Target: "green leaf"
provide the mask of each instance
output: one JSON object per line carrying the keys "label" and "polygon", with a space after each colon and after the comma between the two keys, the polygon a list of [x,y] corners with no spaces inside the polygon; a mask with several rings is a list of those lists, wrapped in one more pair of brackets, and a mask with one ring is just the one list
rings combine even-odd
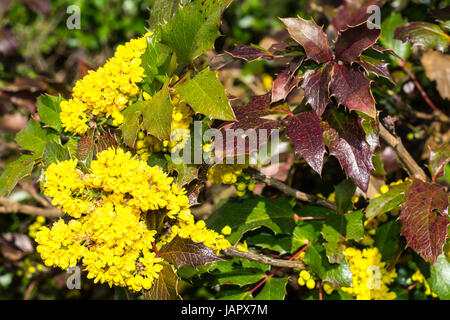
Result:
{"label": "green leaf", "polygon": [[236,269],[230,272],[226,272],[215,275],[217,282],[221,285],[235,285],[242,286],[254,283],[263,279],[265,273],[263,272],[248,268],[236,267]]}
{"label": "green leaf", "polygon": [[181,187],[190,183],[190,182],[198,177],[198,167],[194,165],[188,165],[181,161],[176,163],[173,162],[171,157],[168,155],[166,156],[167,162],[167,169],[170,171],[175,171],[178,173],[176,181],[178,186]]}
{"label": "green leaf", "polygon": [[262,232],[252,236],[246,237],[247,244],[258,247],[271,250],[277,252],[282,255],[288,253],[292,251],[291,249],[293,240],[290,236],[286,236],[280,235],[276,236],[270,233]]}
{"label": "green leaf", "polygon": [[257,300],[284,300],[286,293],[286,283],[287,285],[288,278],[279,278],[269,277],[265,283],[263,288],[259,294],[254,298]]}
{"label": "green leaf", "polygon": [[356,190],[356,187],[354,183],[350,180],[347,179],[342,181],[339,185],[335,186],[336,202],[337,209],[338,213],[344,213],[353,208],[352,199],[353,196]]}
{"label": "green leaf", "polygon": [[33,168],[36,162],[36,156],[32,155],[21,155],[17,160],[7,163],[5,168],[0,177],[0,196],[2,197],[10,193],[21,179],[31,174]]}
{"label": "green leaf", "polygon": [[400,40],[404,42],[410,42],[414,46],[422,46],[428,49],[435,49],[443,52],[447,49],[450,44],[450,37],[437,25],[432,23],[424,22],[413,22],[403,26],[397,27],[394,33],[394,38]]}
{"label": "green leaf", "polygon": [[438,295],[440,299],[445,300],[450,300],[450,262],[448,258],[446,258],[445,254],[441,254],[437,259],[434,265],[432,265],[430,270],[431,276],[430,286],[433,292],[434,292]]}
{"label": "green leaf", "polygon": [[276,234],[290,234],[295,226],[294,217],[294,212],[288,200],[284,198],[270,199],[258,196],[258,197],[243,200],[237,200],[231,199],[223,205],[208,218],[207,223],[209,227],[219,232],[228,224],[233,231],[227,238],[231,243],[235,243],[241,239],[242,235],[248,231],[257,229],[264,226],[272,230]]}
{"label": "green leaf", "polygon": [[148,300],[179,300],[180,298],[178,292],[178,275],[174,272],[173,267],[166,263],[163,263],[163,268],[160,272],[158,278],[154,282],[152,286],[149,290],[144,291],[144,298]]}
{"label": "green leaf", "polygon": [[70,155],[68,149],[57,143],[53,142],[49,142],[46,146],[43,156],[44,164],[45,167],[48,167],[51,163],[58,162],[70,159]]}
{"label": "green leaf", "polygon": [[[408,43],[403,43],[399,40],[394,40],[394,32],[397,27],[405,25],[407,21],[402,18],[401,14],[400,14],[393,11],[387,18],[382,21],[381,28],[382,32],[379,40],[384,47],[388,49],[392,50],[404,60],[407,60],[411,54],[411,45]],[[390,57],[394,63],[398,64],[398,60],[391,56]]]}
{"label": "green leaf", "polygon": [[216,73],[206,68],[191,79],[188,78],[180,81],[176,86],[176,90],[180,95],[182,100],[186,101],[193,109],[194,111],[205,115],[211,119],[234,120],[234,114],[228,100],[223,86],[219,80]]}
{"label": "green leaf", "polygon": [[382,224],[376,229],[375,242],[374,241],[375,247],[377,247],[383,258],[383,260],[386,260],[392,256],[396,249],[401,229],[401,223],[398,221],[389,221],[389,222]]}
{"label": "green leaf", "polygon": [[171,47],[175,52],[180,61],[187,64],[191,64],[196,57],[213,48],[215,39],[220,35],[219,28],[222,13],[232,0],[193,0],[188,4],[178,9],[178,10],[170,21],[162,27],[162,41]]}
{"label": "green leaf", "polygon": [[352,284],[352,275],[349,264],[344,260],[344,261],[337,266],[332,268],[327,271],[325,278],[322,280],[328,282],[334,286],[339,286],[343,287],[351,286]]}
{"label": "green leaf", "polygon": [[46,146],[46,142],[53,141],[57,142],[57,135],[49,132],[42,128],[39,122],[33,119],[28,122],[27,126],[16,135],[16,141],[23,149],[32,151],[36,156],[42,156]]}
{"label": "green leaf", "polygon": [[165,24],[166,22],[171,20],[173,16],[176,12],[179,6],[181,0],[156,0],[150,10],[150,17],[148,21],[149,26],[149,30],[153,31],[159,26]]}
{"label": "green leaf", "polygon": [[388,192],[382,194],[378,197],[371,200],[366,210],[366,218],[373,218],[382,214],[390,211],[399,206],[403,203],[405,197],[404,194],[411,184],[412,182],[408,181],[401,184],[392,186],[390,187]]}
{"label": "green leaf", "polygon": [[61,110],[60,108],[60,104],[63,99],[60,97],[51,96],[47,95],[43,95],[38,98],[37,104],[38,112],[41,122],[60,133],[62,132],[62,126],[60,118],[60,114]]}
{"label": "green leaf", "polygon": [[123,140],[126,145],[132,148],[134,148],[138,134],[140,129],[140,125],[142,112],[143,111],[139,110],[140,105],[136,103],[124,109],[123,114],[124,118],[124,122],[120,127],[122,134]]}

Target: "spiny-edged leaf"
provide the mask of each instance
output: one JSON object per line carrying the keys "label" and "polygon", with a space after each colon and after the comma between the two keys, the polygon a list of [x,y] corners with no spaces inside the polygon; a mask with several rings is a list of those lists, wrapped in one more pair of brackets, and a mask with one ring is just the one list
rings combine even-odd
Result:
{"label": "spiny-edged leaf", "polygon": [[178,186],[181,187],[189,183],[198,177],[198,172],[199,168],[197,166],[190,164],[186,164],[182,161],[178,162],[173,162],[170,156],[166,157],[167,161],[167,169],[170,171],[174,170],[178,173],[177,177],[177,181],[176,181]]}
{"label": "spiny-edged leaf", "polygon": [[23,149],[31,151],[37,156],[42,156],[47,142],[53,141],[57,142],[57,138],[56,134],[50,133],[46,130],[42,128],[39,122],[31,118],[30,120],[24,129],[21,130],[16,136],[16,141]]}
{"label": "spiny-edged leaf", "polygon": [[221,260],[214,252],[212,249],[204,245],[205,244],[195,242],[190,239],[184,239],[178,236],[176,236],[173,240],[162,247],[159,251],[161,257],[177,267],[184,265],[188,265],[194,267],[216,261]]}
{"label": "spiny-edged leaf", "polygon": [[379,145],[379,124],[377,120],[367,116],[362,113],[358,113],[361,118],[361,127],[362,127],[364,131],[366,136],[365,140],[366,140],[370,147],[371,152],[373,153]]}
{"label": "spiny-edged leaf", "polygon": [[[392,11],[390,15],[385,19],[383,19],[381,26],[382,34],[381,32],[380,40],[381,44],[386,48],[394,51],[398,56],[404,60],[407,60],[411,54],[411,43],[402,43],[402,41],[394,39],[394,32],[396,28],[400,26],[404,26],[407,22],[398,12]],[[397,59],[393,59],[393,63],[398,65]]]}
{"label": "spiny-edged leaf", "polygon": [[351,209],[352,209],[353,205],[352,204],[352,198],[356,190],[356,187],[354,183],[350,180],[346,179],[347,180],[344,180],[340,183],[334,188],[335,192],[336,204],[338,213],[344,213]]}
{"label": "spiny-edged leaf", "polygon": [[116,135],[112,132],[108,130],[104,131],[106,130],[101,129],[100,131],[101,131],[100,135],[97,137],[96,142],[96,152],[99,153],[110,148],[116,148],[119,146],[119,142],[117,140]]}
{"label": "spiny-edged leaf", "polygon": [[400,234],[401,229],[401,225],[400,221],[396,220],[397,221],[390,221],[381,225],[377,227],[376,232],[374,245],[377,247],[383,258],[383,260],[388,260],[394,253],[396,249]]}
{"label": "spiny-edged leaf", "polygon": [[340,241],[343,239],[339,233],[335,229],[328,225],[324,224],[321,232],[323,237],[327,241],[323,245],[325,248],[328,259],[330,263],[341,263],[344,257],[345,257],[343,252],[345,248],[344,244]]}
{"label": "spiny-edged leaf", "polygon": [[427,77],[431,80],[436,81],[436,86],[438,91],[442,98],[450,100],[450,54],[443,54],[438,51],[429,51],[424,53],[421,59],[421,62],[425,70]]}
{"label": "spiny-edged leaf", "polygon": [[149,30],[155,30],[158,26],[162,25],[171,20],[178,8],[181,0],[155,0],[150,10],[150,17],[148,21]]}
{"label": "spiny-edged leaf", "polygon": [[29,175],[32,171],[38,157],[34,155],[21,155],[17,160],[13,161],[7,163],[0,177],[0,197],[5,196],[11,192],[19,181],[23,178]]}
{"label": "spiny-edged leaf", "polygon": [[194,58],[213,48],[215,39],[220,35],[219,30],[219,26],[222,13],[232,0],[192,0],[190,3],[178,9],[178,10],[170,21],[162,27],[162,41],[171,47],[175,52],[180,61],[189,64],[194,60]]}
{"label": "spiny-edged leaf", "polygon": [[163,211],[165,210],[151,210],[153,211],[148,211],[145,215],[145,221],[148,229],[151,230],[155,230],[158,232],[160,232],[164,225],[164,220],[168,213]]}
{"label": "spiny-edged leaf", "polygon": [[176,86],[176,90],[180,95],[182,100],[186,101],[193,109],[194,111],[205,115],[210,119],[229,120],[234,120],[234,114],[228,100],[223,86],[219,80],[216,73],[206,68],[199,73],[192,79],[188,78],[180,81]]}
{"label": "spiny-edged leaf", "polygon": [[180,298],[177,287],[179,279],[177,275],[174,271],[172,266],[166,263],[163,263],[163,269],[159,272],[158,277],[154,282],[152,286],[149,290],[145,290],[143,294],[146,300],[179,300]]}
{"label": "spiny-edged leaf", "polygon": [[379,0],[359,0],[355,1],[347,0],[338,8],[336,13],[332,20],[332,23],[336,30],[337,31],[345,30],[350,26],[355,26],[367,20],[372,12],[368,11],[368,7],[372,5],[378,4]]}
{"label": "spiny-edged leaf", "polygon": [[95,129],[91,128],[81,137],[78,143],[77,150],[77,158],[82,161],[85,160],[92,151],[94,147],[94,133]]}
{"label": "spiny-edged leaf", "polygon": [[450,262],[444,253],[439,256],[434,264],[431,268],[430,272],[431,278],[429,283],[432,291],[438,295],[441,300],[450,300]]}
{"label": "spiny-edged leaf", "polygon": [[258,196],[258,197],[238,201],[233,199],[230,200],[222,206],[209,217],[207,221],[208,226],[219,232],[227,225],[233,230],[227,239],[232,243],[235,243],[241,239],[242,235],[248,231],[257,229],[264,226],[272,230],[274,234],[287,233],[291,233],[295,226],[294,217],[294,212],[288,200],[284,198],[270,199]]}
{"label": "spiny-edged leaf", "polygon": [[233,57],[245,60],[249,62],[257,60],[263,58],[265,59],[273,57],[271,53],[257,47],[249,45],[239,45],[234,48],[231,52],[229,52]]}
{"label": "spiny-edged leaf", "polygon": [[449,144],[448,142],[443,144],[434,150],[430,150],[430,156],[429,167],[432,175],[434,179],[443,175],[444,173],[444,169],[447,163],[449,163],[450,159],[450,142]]}
{"label": "spiny-edged leaf", "polygon": [[321,116],[325,110],[327,106],[331,101],[329,95],[329,87],[331,79],[333,69],[331,64],[325,64],[322,68],[314,71],[312,70],[306,72],[303,77],[303,82],[301,88],[304,90],[307,103],[309,103],[312,109],[316,112],[318,116]]}
{"label": "spiny-edged leaf", "polygon": [[41,122],[60,133],[62,130],[62,126],[60,118],[60,103],[63,99],[60,97],[51,96],[47,95],[43,95],[38,98],[37,105],[39,117]]}
{"label": "spiny-edged leaf", "polygon": [[311,167],[319,174],[321,174],[323,163],[323,158],[326,151],[323,136],[323,131],[320,120],[314,111],[311,111],[298,114],[290,118],[287,124],[286,129],[287,134],[293,143],[296,152],[300,154]]}
{"label": "spiny-edged leaf", "polygon": [[405,197],[404,192],[410,187],[411,183],[409,180],[401,184],[395,185],[390,187],[388,192],[385,193],[376,198],[371,199],[369,204],[366,209],[366,218],[373,218],[390,211],[396,208],[402,204]]}
{"label": "spiny-edged leaf", "polygon": [[352,67],[346,64],[334,63],[333,73],[330,87],[332,95],[336,97],[338,103],[343,105],[351,110],[354,110],[362,112],[373,118],[376,117],[375,101],[371,92],[370,85],[371,81],[367,78],[365,74],[359,71],[356,67]]}
{"label": "spiny-edged leaf", "polygon": [[351,63],[357,59],[362,53],[364,51],[376,43],[381,33],[380,29],[375,28],[373,24],[371,30],[369,27],[370,22],[364,22],[357,26],[351,27],[340,33],[337,40],[335,44],[335,50],[336,58],[345,62]]}
{"label": "spiny-edged leaf", "polygon": [[393,82],[393,80],[389,71],[388,66],[389,65],[387,62],[370,57],[362,54],[356,62],[364,68],[367,73],[372,73],[380,77],[383,77]]}
{"label": "spiny-edged leaf", "polygon": [[123,114],[124,118],[124,122],[120,127],[122,133],[122,137],[125,144],[130,147],[134,148],[137,138],[137,136],[140,130],[140,125],[142,112],[143,111],[139,110],[140,105],[136,103],[124,109]]}
{"label": "spiny-edged leaf", "polygon": [[353,276],[348,263],[344,260],[338,266],[334,266],[327,271],[325,276],[322,280],[329,283],[333,286],[339,287],[342,286],[351,286],[353,281]]}
{"label": "spiny-edged leaf", "polygon": [[447,237],[448,215],[448,194],[442,186],[414,179],[411,186],[405,193],[405,200],[402,206],[400,217],[403,224],[402,228],[402,232],[406,238],[407,244],[421,256],[425,260],[434,263],[442,252]]}
{"label": "spiny-edged leaf", "polygon": [[271,277],[266,280],[266,281],[263,288],[259,294],[254,298],[257,300],[284,300],[286,293],[286,286],[288,279],[289,278],[277,278]]}
{"label": "spiny-edged leaf", "polygon": [[286,99],[290,92],[296,87],[300,80],[300,76],[295,73],[301,65],[304,57],[295,57],[289,64],[288,68],[278,75],[277,76],[273,84],[272,93],[272,103],[274,103]]}
{"label": "spiny-edged leaf", "polygon": [[264,272],[252,269],[246,268],[238,267],[234,270],[229,272],[222,272],[219,274],[215,275],[218,284],[223,285],[235,285],[242,286],[254,283],[258,281],[262,280],[265,274]]}
{"label": "spiny-edged leaf", "polygon": [[395,30],[394,35],[394,39],[400,40],[404,42],[409,42],[413,44],[413,46],[423,46],[429,49],[436,49],[440,51],[444,52],[450,44],[450,37],[437,25],[432,23],[424,22],[413,22],[403,26],[399,27]]}
{"label": "spiny-edged leaf", "polygon": [[328,147],[330,154],[336,157],[349,178],[351,178],[362,191],[367,191],[369,181],[373,166],[371,161],[373,153],[369,144],[366,140],[366,135],[361,124],[361,118],[348,113],[340,112],[335,108],[329,110],[324,114],[325,118],[328,123],[328,127],[324,135],[325,142]]}
{"label": "spiny-edged leaf", "polygon": [[44,164],[45,168],[46,167],[55,162],[59,162],[70,159],[70,155],[68,150],[64,147],[58,143],[54,142],[47,143],[43,156]]}
{"label": "spiny-edged leaf", "polygon": [[150,134],[161,140],[169,139],[171,132],[172,113],[173,107],[170,98],[168,87],[168,81],[166,81],[164,87],[159,91],[148,101],[139,101],[135,103],[138,104],[138,110],[142,110],[143,120],[143,125],[146,130]]}
{"label": "spiny-edged leaf", "polygon": [[292,38],[302,46],[306,52],[307,58],[313,60],[318,63],[321,63],[332,60],[333,53],[328,43],[327,38],[322,28],[317,25],[313,20],[307,20],[300,18],[286,18],[281,20],[286,26],[288,31]]}

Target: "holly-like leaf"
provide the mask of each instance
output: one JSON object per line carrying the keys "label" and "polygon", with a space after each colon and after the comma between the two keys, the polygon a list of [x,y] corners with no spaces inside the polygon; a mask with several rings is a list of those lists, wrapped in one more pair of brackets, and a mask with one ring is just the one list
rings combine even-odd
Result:
{"label": "holly-like leaf", "polygon": [[245,60],[249,62],[251,62],[262,58],[265,59],[272,58],[273,56],[271,53],[257,47],[249,45],[239,45],[241,46],[237,46],[228,54],[230,54],[235,58],[237,58]]}
{"label": "holly-like leaf", "polygon": [[337,31],[345,30],[350,26],[354,26],[358,25],[363,22],[367,21],[372,13],[368,11],[368,7],[372,5],[380,5],[378,0],[345,0],[343,4],[338,8],[336,13],[332,20],[332,23],[336,30]]}
{"label": "holly-like leaf", "polygon": [[57,135],[46,130],[42,128],[39,122],[33,119],[31,119],[28,123],[25,128],[20,131],[16,136],[16,141],[23,149],[27,150],[32,151],[34,155],[38,156],[42,156],[46,146],[47,142],[53,141],[57,142]]}
{"label": "holly-like leaf", "polygon": [[184,239],[178,236],[176,236],[173,240],[162,247],[159,251],[160,257],[161,257],[177,267],[177,268],[184,265],[188,265],[194,267],[212,262],[221,260],[214,252],[212,249],[204,245],[205,244],[195,242],[190,239]]}
{"label": "holly-like leaf", "polygon": [[333,53],[328,43],[327,38],[323,31],[323,29],[316,24],[313,20],[307,20],[300,18],[286,18],[281,20],[286,26],[288,31],[292,38],[302,46],[306,52],[307,58],[313,60],[318,63],[321,63],[332,60]]}
{"label": "holly-like leaf", "polygon": [[372,25],[371,30],[369,27],[370,22],[366,22],[354,27],[350,27],[341,33],[339,35],[337,40],[335,44],[335,50],[336,58],[345,62],[351,63],[357,59],[362,53],[364,51],[376,43],[381,33],[380,29],[376,28]]}
{"label": "holly-like leaf", "polygon": [[266,281],[263,288],[259,294],[254,298],[257,300],[284,300],[284,298],[286,294],[286,283],[287,285],[288,278],[277,278],[271,277],[266,280]]}
{"label": "holly-like leaf", "polygon": [[374,245],[377,247],[383,258],[383,260],[388,260],[394,253],[397,247],[399,239],[401,228],[401,223],[398,221],[390,221],[377,227],[376,232]]}
{"label": "holly-like leaf", "polygon": [[77,157],[79,160],[84,161],[93,150],[94,146],[94,133],[95,129],[91,128],[81,137],[78,143],[77,150]]}
{"label": "holly-like leaf", "polygon": [[293,143],[296,152],[300,154],[311,167],[320,175],[323,167],[323,158],[326,151],[323,136],[323,131],[320,120],[314,111],[311,111],[298,114],[290,118],[287,124],[286,129],[287,134]]}
{"label": "holly-like leaf", "polygon": [[437,259],[434,265],[432,266],[430,271],[431,279],[429,283],[432,290],[434,292],[438,295],[441,300],[450,300],[450,261],[443,252]]}
{"label": "holly-like leaf", "polygon": [[366,77],[364,73],[360,72],[357,68],[349,66],[345,64],[338,63],[334,63],[334,70],[330,86],[331,91],[333,96],[335,96],[339,104],[343,105],[350,109],[362,112],[373,118],[376,117],[375,101],[371,92],[370,87],[371,81]]}
{"label": "holly-like leaf", "polygon": [[442,98],[450,100],[450,55],[441,53],[437,51],[429,51],[424,53],[421,59],[421,62],[425,70],[427,77],[431,80],[436,81],[436,86],[438,91]]}
{"label": "holly-like leaf", "polygon": [[403,26],[399,27],[395,30],[394,35],[394,39],[400,40],[404,42],[410,42],[414,46],[423,46],[429,49],[436,49],[443,52],[447,49],[450,44],[450,37],[437,25],[432,23],[424,22],[413,22]]}
{"label": "holly-like leaf", "polygon": [[47,95],[43,95],[38,98],[37,104],[39,117],[41,122],[60,133],[62,130],[62,126],[60,116],[60,103],[63,99],[60,97],[56,97]]}
{"label": "holly-like leaf", "polygon": [[295,57],[289,64],[288,68],[278,75],[275,80],[273,84],[272,93],[272,103],[274,103],[286,99],[290,92],[296,87],[300,80],[300,76],[295,74],[298,69],[301,65],[304,57]]}
{"label": "holly-like leaf", "polygon": [[172,111],[173,107],[170,99],[170,95],[168,89],[168,81],[167,81],[163,88],[159,91],[148,101],[140,101],[136,102],[138,110],[142,111],[143,119],[143,126],[147,131],[150,134],[161,140],[169,139],[171,133]]}
{"label": "holly-like leaf", "polygon": [[17,160],[13,161],[7,163],[0,177],[0,198],[10,193],[21,179],[31,174],[32,171],[36,162],[37,157],[33,155],[21,155]]}
{"label": "holly-like leaf", "polygon": [[438,177],[442,176],[444,173],[444,169],[446,165],[446,164],[450,162],[450,142],[449,144],[448,142],[443,144],[434,150],[430,150],[430,156],[429,167],[434,180]]}
{"label": "holly-like leaf", "polygon": [[[397,27],[405,25],[407,21],[402,18],[401,14],[394,11],[392,11],[390,15],[382,21],[381,28],[382,32],[380,37],[380,41],[383,46],[388,49],[391,50],[403,60],[407,60],[411,53],[411,43],[403,43],[399,40],[395,40],[394,36],[394,32]],[[398,61],[393,56],[392,59],[393,63],[398,65]]]}
{"label": "holly-like leaf", "polygon": [[191,64],[196,57],[213,48],[215,39],[220,35],[219,30],[220,21],[222,13],[232,0],[192,0],[190,3],[179,8],[171,20],[162,27],[162,41],[171,47],[175,52],[180,62]]}
{"label": "holly-like leaf", "polygon": [[105,130],[101,128],[100,130],[101,134],[97,137],[95,147],[96,145],[96,153],[99,153],[110,148],[117,148],[119,147],[119,143],[114,133],[108,130],[105,131]]}
{"label": "holly-like leaf", "polygon": [[70,159],[70,155],[68,150],[64,147],[58,143],[54,142],[50,142],[46,144],[46,147],[43,155],[44,165],[46,167],[55,162],[59,162]]}
{"label": "holly-like leaf", "polygon": [[270,199],[262,197],[256,197],[242,201],[230,200],[222,206],[208,218],[207,223],[209,227],[219,232],[227,225],[233,230],[227,239],[232,243],[235,243],[241,239],[242,235],[248,231],[257,229],[264,226],[272,230],[275,235],[285,233],[290,234],[295,227],[294,216],[294,212],[287,199],[283,198],[274,199]]}
{"label": "holly-like leaf", "polygon": [[400,217],[403,224],[402,228],[402,232],[406,238],[408,246],[414,250],[425,260],[434,263],[442,252],[447,237],[448,215],[448,194],[442,186],[414,179],[411,186],[405,193],[405,200],[402,206]]}
{"label": "holly-like leaf", "polygon": [[124,119],[124,123],[119,127],[122,133],[122,137],[125,144],[130,147],[134,148],[140,128],[141,118],[142,112],[143,111],[139,110],[140,105],[136,103],[124,109],[123,113]]}
{"label": "holly-like leaf", "polygon": [[388,67],[389,64],[387,62],[370,57],[362,54],[356,62],[364,68],[367,73],[372,73],[380,77],[383,77],[393,82],[393,80],[390,74]]}
{"label": "holly-like leaf", "polygon": [[324,137],[325,142],[328,147],[330,154],[336,157],[349,178],[351,178],[362,191],[367,191],[369,181],[373,166],[371,161],[373,154],[370,144],[366,140],[366,135],[361,124],[361,118],[346,113],[340,112],[337,109],[328,111],[324,115],[329,126],[325,132]]}
{"label": "holly-like leaf", "polygon": [[191,106],[195,112],[202,113],[211,119],[228,120],[234,120],[234,114],[228,100],[223,86],[219,80],[216,73],[206,68],[195,76],[194,78],[182,80],[176,85],[176,90],[180,95],[182,100],[186,101]]}
{"label": "holly-like leaf", "polygon": [[402,204],[404,200],[405,196],[405,192],[411,185],[410,181],[407,181],[401,184],[395,185],[390,187],[388,192],[382,194],[378,197],[370,200],[370,202],[366,209],[366,218],[373,218],[390,211],[396,208]]}
{"label": "holly-like leaf", "polygon": [[155,30],[159,26],[164,24],[171,20],[178,9],[180,4],[181,0],[155,0],[150,10],[150,17],[148,21],[149,26],[149,30]]}
{"label": "holly-like leaf", "polygon": [[333,69],[331,64],[326,64],[320,69],[314,71],[312,70],[306,72],[303,77],[303,82],[301,88],[304,90],[307,103],[309,103],[311,107],[317,114],[320,118],[328,104],[331,102],[329,95],[329,87],[331,79]]}
{"label": "holly-like leaf", "polygon": [[149,290],[144,291],[144,298],[147,300],[179,300],[180,298],[178,291],[178,281],[179,279],[177,275],[174,271],[172,266],[166,263],[163,263],[163,269],[159,272],[158,277],[154,282],[152,286]]}

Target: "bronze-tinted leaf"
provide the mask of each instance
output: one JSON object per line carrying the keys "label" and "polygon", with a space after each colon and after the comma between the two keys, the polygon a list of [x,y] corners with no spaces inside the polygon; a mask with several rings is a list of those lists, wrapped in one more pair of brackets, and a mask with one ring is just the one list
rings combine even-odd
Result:
{"label": "bronze-tinted leaf", "polygon": [[292,38],[300,44],[304,49],[308,58],[318,63],[321,63],[332,60],[333,54],[322,28],[317,25],[313,20],[305,20],[301,18],[288,18],[280,20],[287,26],[288,31]]}
{"label": "bronze-tinted leaf", "polygon": [[77,148],[77,158],[80,160],[85,160],[91,151],[94,146],[94,133],[95,129],[91,128],[80,138]]}
{"label": "bronze-tinted leaf", "polygon": [[393,82],[393,80],[390,74],[388,67],[388,63],[384,61],[372,58],[372,57],[361,55],[357,61],[356,62],[364,68],[367,73],[373,73],[378,76],[386,78]]}
{"label": "bronze-tinted leaf", "polygon": [[150,290],[144,291],[143,295],[146,300],[179,300],[181,299],[178,292],[178,282],[179,278],[174,271],[172,266],[166,263],[163,263],[163,268],[160,272],[157,279],[156,278]]}
{"label": "bronze-tinted leaf", "polygon": [[406,238],[408,245],[427,261],[434,263],[439,255],[443,252],[443,247],[447,238],[448,214],[448,194],[443,186],[425,182],[415,179],[410,187],[405,194],[405,202],[403,203],[400,218],[403,224],[402,228],[402,232]]}
{"label": "bronze-tinted leaf", "polygon": [[289,120],[286,127],[287,134],[294,144],[295,149],[315,171],[319,174],[321,174],[323,163],[323,158],[326,151],[323,136],[323,131],[320,120],[314,111],[311,111],[298,114],[291,118]]}
{"label": "bronze-tinted leaf", "polygon": [[368,12],[368,7],[372,5],[376,5],[381,6],[380,2],[383,1],[375,0],[345,0],[343,4],[339,7],[335,15],[332,20],[332,23],[337,32],[348,28],[348,26],[354,26],[366,21],[372,13]]}
{"label": "bronze-tinted leaf", "polygon": [[289,64],[288,68],[278,75],[275,80],[273,84],[272,93],[272,103],[274,103],[285,99],[292,90],[296,87],[300,80],[300,76],[295,74],[298,69],[301,65],[304,57],[295,57]]}
{"label": "bronze-tinted leaf", "polygon": [[159,251],[159,255],[164,259],[177,267],[181,266],[186,265],[194,267],[212,262],[221,260],[214,252],[212,249],[204,245],[203,243],[195,242],[190,239],[186,239],[176,236],[173,240],[162,247]]}
{"label": "bronze-tinted leaf", "polygon": [[328,123],[328,127],[325,132],[324,137],[325,142],[329,150],[330,154],[336,157],[349,178],[351,178],[360,189],[366,192],[368,187],[370,176],[373,169],[372,158],[373,154],[371,146],[366,140],[366,134],[361,124],[362,118],[344,112],[340,112],[335,108],[330,108],[324,114],[324,118]]}
{"label": "bronze-tinted leaf", "polygon": [[334,63],[334,70],[330,86],[332,95],[336,97],[338,103],[343,105],[351,110],[354,110],[362,112],[373,118],[376,117],[375,101],[370,90],[370,85],[371,81],[361,72],[356,68],[340,63]]}
{"label": "bronze-tinted leaf", "polygon": [[375,28],[369,29],[368,24],[370,22],[366,22],[354,27],[350,27],[341,33],[339,35],[337,40],[335,44],[335,50],[336,58],[343,61],[350,63],[357,59],[361,55],[363,51],[367,49],[376,43],[381,33],[381,29]]}
{"label": "bronze-tinted leaf", "polygon": [[332,64],[328,63],[325,66],[318,70],[312,71],[314,70],[307,71],[303,77],[302,89],[304,90],[306,99],[318,116],[321,116],[327,106],[331,101],[329,95],[329,87],[333,68]]}
{"label": "bronze-tinted leaf", "polygon": [[101,133],[96,142],[97,153],[99,153],[112,147],[112,148],[116,148],[119,146],[119,142],[118,142],[115,134],[108,130],[106,131],[102,129],[101,128]]}
{"label": "bronze-tinted leaf", "polygon": [[394,39],[400,40],[404,42],[409,42],[417,46],[423,46],[430,49],[436,49],[444,52],[450,44],[450,37],[437,25],[432,23],[424,22],[414,22],[397,28],[394,33]]}
{"label": "bronze-tinted leaf", "polygon": [[237,46],[230,52],[229,52],[232,56],[236,58],[243,59],[249,62],[257,60],[262,58],[266,59],[272,57],[272,55],[266,51],[256,47],[249,45],[240,45],[242,46]]}

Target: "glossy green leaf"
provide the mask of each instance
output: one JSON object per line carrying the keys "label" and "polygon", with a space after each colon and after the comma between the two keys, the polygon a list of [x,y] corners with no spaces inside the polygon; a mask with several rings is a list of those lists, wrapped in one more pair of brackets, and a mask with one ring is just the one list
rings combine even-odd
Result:
{"label": "glossy green leaf", "polygon": [[37,105],[38,113],[41,122],[60,133],[62,130],[62,126],[60,118],[60,104],[63,99],[60,97],[51,96],[47,95],[43,95],[38,98]]}

